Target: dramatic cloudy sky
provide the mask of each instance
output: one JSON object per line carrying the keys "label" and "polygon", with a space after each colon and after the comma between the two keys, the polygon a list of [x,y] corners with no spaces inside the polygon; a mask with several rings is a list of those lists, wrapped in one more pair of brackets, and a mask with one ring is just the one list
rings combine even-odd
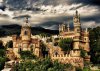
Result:
{"label": "dramatic cloudy sky", "polygon": [[[69,21],[71,25],[73,22],[73,18],[72,18],[74,13],[75,13],[76,10],[78,10],[81,18],[81,21],[82,27],[93,27],[100,26],[100,0],[1,0],[0,1],[1,2],[5,1],[4,2],[5,5],[6,5],[6,9],[3,11],[2,9],[5,7],[2,3],[0,3],[0,9],[1,7],[0,14],[0,25],[9,24],[18,24],[22,25],[24,20],[25,15],[26,16],[30,16],[29,21],[32,26],[41,26],[48,29],[56,29],[58,28],[58,24],[60,24],[64,21],[66,21],[66,25]],[[31,10],[26,10],[26,8],[28,8]]]}

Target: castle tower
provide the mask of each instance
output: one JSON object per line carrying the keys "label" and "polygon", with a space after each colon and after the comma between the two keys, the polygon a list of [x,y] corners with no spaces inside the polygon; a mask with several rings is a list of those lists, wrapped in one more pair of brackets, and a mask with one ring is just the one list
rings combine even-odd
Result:
{"label": "castle tower", "polygon": [[90,48],[89,43],[90,42],[89,39],[89,33],[87,27],[84,34],[84,39],[85,45],[84,50],[86,50],[87,52],[91,49],[88,48]]}
{"label": "castle tower", "polygon": [[21,32],[20,36],[22,41],[22,50],[28,50],[29,45],[31,38],[31,27],[30,27],[28,22],[28,18],[26,18],[25,23],[26,24],[22,25]]}
{"label": "castle tower", "polygon": [[68,22],[67,29],[68,33],[70,30],[70,26]]}
{"label": "castle tower", "polygon": [[66,30],[66,26],[64,21],[64,24],[59,25],[59,33],[62,32],[64,32]]}
{"label": "castle tower", "polygon": [[81,29],[80,18],[79,13],[78,15],[78,11],[76,11],[76,13],[73,18],[74,27],[74,31],[77,33],[80,33]]}
{"label": "castle tower", "polygon": [[79,43],[80,45],[80,39],[81,33],[80,35],[81,30],[80,17],[78,13],[78,11],[76,11],[76,13],[73,18],[74,28],[75,35],[74,39],[73,48],[75,49],[79,49],[80,48]]}
{"label": "castle tower", "polygon": [[21,35],[20,35],[23,41],[24,40],[29,41],[31,38],[31,27],[30,27],[28,22],[28,18],[26,18],[24,26],[23,24],[21,30]]}

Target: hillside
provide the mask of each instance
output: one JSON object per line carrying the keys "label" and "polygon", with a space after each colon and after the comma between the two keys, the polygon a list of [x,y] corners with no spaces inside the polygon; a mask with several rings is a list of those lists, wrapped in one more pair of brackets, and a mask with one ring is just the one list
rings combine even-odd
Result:
{"label": "hillside", "polygon": [[[14,24],[16,25],[4,25],[0,26],[0,36],[14,35],[15,34],[19,35],[20,34],[21,26],[19,25]],[[45,34],[49,34],[53,35],[54,34],[58,34],[58,30],[55,30],[45,29],[41,27],[31,27],[32,33],[34,35],[45,33]]]}

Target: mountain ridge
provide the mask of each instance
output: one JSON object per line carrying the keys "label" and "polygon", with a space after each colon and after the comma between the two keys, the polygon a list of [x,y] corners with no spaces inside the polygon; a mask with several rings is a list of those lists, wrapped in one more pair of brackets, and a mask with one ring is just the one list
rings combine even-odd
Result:
{"label": "mountain ridge", "polygon": [[[4,36],[15,35],[13,34],[20,35],[21,27],[20,25],[14,24],[12,25],[1,25],[0,28],[0,37]],[[36,27],[31,27],[32,33],[34,35],[44,34],[42,33],[49,35],[54,35],[59,33],[59,31],[57,30],[52,30],[43,28],[43,27],[38,26]]]}

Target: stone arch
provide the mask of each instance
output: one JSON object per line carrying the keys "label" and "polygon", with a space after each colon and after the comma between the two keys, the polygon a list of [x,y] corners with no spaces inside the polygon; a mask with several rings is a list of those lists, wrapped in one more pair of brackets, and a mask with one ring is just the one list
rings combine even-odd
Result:
{"label": "stone arch", "polygon": [[68,63],[69,63],[69,61],[66,57],[65,62]]}
{"label": "stone arch", "polygon": [[70,61],[72,64],[74,62],[72,58],[71,57]]}
{"label": "stone arch", "polygon": [[65,59],[61,58],[61,62],[64,62],[64,60]]}
{"label": "stone arch", "polygon": [[50,49],[46,46],[43,44],[41,48],[41,52],[44,58],[47,56],[49,56],[49,53]]}
{"label": "stone arch", "polygon": [[24,35],[27,35],[28,33],[29,32],[25,30],[24,33]]}
{"label": "stone arch", "polygon": [[18,52],[20,53],[22,51],[21,46],[19,49],[18,47]]}
{"label": "stone arch", "polygon": [[54,50],[53,54],[57,56],[58,55],[58,51],[56,50]]}

